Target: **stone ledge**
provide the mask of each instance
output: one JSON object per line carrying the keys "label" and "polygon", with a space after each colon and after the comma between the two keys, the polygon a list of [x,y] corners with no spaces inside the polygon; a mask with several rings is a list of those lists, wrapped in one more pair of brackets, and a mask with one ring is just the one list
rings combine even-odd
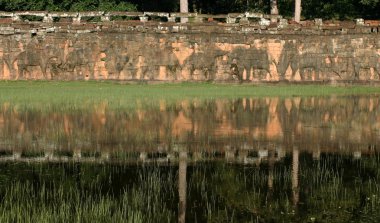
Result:
{"label": "stone ledge", "polygon": [[[247,34],[258,34],[256,33],[272,35],[276,34],[319,35],[334,35],[357,34],[369,34],[378,35],[380,27],[374,26],[361,26],[341,24],[324,24],[320,26],[304,26],[296,24],[289,24],[285,26],[279,26],[275,24],[266,25],[258,23],[254,24],[237,24],[216,23],[212,22],[206,23],[195,23],[187,24],[164,22],[160,22],[150,21],[146,22],[136,21],[117,21],[86,23],[57,22],[55,23],[33,22],[21,22],[3,23],[0,18],[0,26],[2,31],[0,35],[5,35],[12,34],[11,30],[17,29],[23,32],[29,32],[30,29],[47,30],[50,32],[62,32],[61,27],[65,27],[65,30],[89,30],[92,32],[111,32],[127,33],[133,30],[144,30],[144,32],[157,32],[157,30],[165,30],[166,33],[176,32],[175,33],[181,32],[181,29],[177,29],[178,25],[186,27],[186,33],[197,33],[201,32],[208,33],[234,33],[238,34],[242,33]],[[145,27],[142,29],[136,29],[137,25],[139,27]]]}
{"label": "stone ledge", "polygon": [[[131,19],[137,18],[142,22],[155,21],[156,17],[160,20],[165,20],[170,23],[175,22],[177,18],[187,18],[188,24],[197,23],[202,23],[217,20],[222,23],[235,24],[252,24],[259,23],[266,26],[273,23],[278,24],[278,28],[282,28],[288,24],[311,27],[334,26],[334,25],[341,26],[344,28],[350,29],[352,27],[346,27],[347,21],[323,21],[322,19],[316,19],[313,21],[303,21],[299,24],[295,23],[292,21],[284,19],[281,15],[272,15],[248,12],[240,13],[231,13],[218,15],[214,15],[193,13],[161,12],[125,12],[121,11],[117,12],[111,11],[112,12],[97,11],[75,12],[57,12],[35,11],[0,12],[0,19],[9,19],[1,21],[4,23],[6,21],[10,23],[15,22],[27,22],[21,17],[26,16],[42,17],[42,22],[49,23],[55,23],[54,18],[70,18],[73,23],[88,23],[81,18],[92,17],[99,17],[100,21],[104,22],[115,21],[111,17],[123,17]],[[359,18],[349,22],[357,26],[371,27],[378,28],[380,25],[380,20],[366,20]]]}

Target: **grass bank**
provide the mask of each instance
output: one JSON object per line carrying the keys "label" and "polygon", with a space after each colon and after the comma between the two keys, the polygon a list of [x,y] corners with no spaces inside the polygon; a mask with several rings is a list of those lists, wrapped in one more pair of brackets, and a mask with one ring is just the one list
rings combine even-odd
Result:
{"label": "grass bank", "polygon": [[69,104],[80,107],[89,102],[106,102],[117,107],[123,107],[129,105],[137,100],[142,100],[151,102],[159,100],[172,101],[183,99],[203,99],[226,98],[253,97],[286,97],[299,96],[303,97],[314,96],[345,95],[372,94],[380,94],[380,88],[372,86],[358,86],[338,87],[322,85],[271,85],[261,86],[233,84],[193,83],[157,84],[152,85],[142,84],[123,84],[111,82],[56,82],[34,81],[0,81],[0,102],[8,102],[16,104]]}

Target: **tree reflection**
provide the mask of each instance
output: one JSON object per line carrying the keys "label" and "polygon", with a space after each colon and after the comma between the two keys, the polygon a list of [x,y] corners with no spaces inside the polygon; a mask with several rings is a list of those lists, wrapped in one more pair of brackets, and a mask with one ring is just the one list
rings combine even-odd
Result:
{"label": "tree reflection", "polygon": [[182,150],[179,154],[179,165],[178,176],[179,174],[178,181],[178,189],[179,197],[178,218],[178,222],[181,223],[185,223],[186,217],[186,208],[187,188],[187,183],[186,179],[187,173],[187,152]]}
{"label": "tree reflection", "polygon": [[299,162],[299,152],[297,148],[295,148],[293,149],[292,168],[292,185],[293,203],[295,205],[297,205],[299,201]]}

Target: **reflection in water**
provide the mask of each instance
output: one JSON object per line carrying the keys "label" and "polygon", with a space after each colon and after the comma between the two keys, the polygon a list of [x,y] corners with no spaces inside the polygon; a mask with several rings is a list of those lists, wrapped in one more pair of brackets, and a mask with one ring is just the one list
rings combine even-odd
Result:
{"label": "reflection in water", "polygon": [[[100,218],[108,219],[105,210],[112,210],[114,221],[145,222],[206,222],[253,222],[355,222],[359,219],[375,222],[380,219],[380,174],[378,148],[380,140],[380,96],[351,96],[347,97],[273,98],[254,98],[206,100],[188,100],[172,103],[161,101],[156,105],[143,106],[140,102],[136,108],[125,110],[111,109],[106,102],[90,107],[86,110],[65,110],[42,108],[31,108],[5,103],[0,107],[0,166],[4,170],[0,175],[0,196],[4,198],[0,208],[0,222],[16,221],[8,205],[30,214],[30,219],[39,219],[38,213],[50,213],[54,216],[53,206],[68,212],[60,220],[68,222],[94,215],[85,207],[90,202]],[[33,211],[27,209],[41,203],[43,210]],[[74,196],[79,196],[78,206],[72,206],[71,201]],[[52,197],[37,198],[31,195],[45,193]],[[10,197],[18,194],[25,194],[20,197]],[[35,205],[23,206],[23,202],[30,204]],[[62,190],[69,191],[66,196]]]}
{"label": "reflection in water", "polygon": [[293,202],[296,206],[299,201],[299,181],[298,183],[299,175],[299,153],[298,149],[294,149],[293,151],[292,168],[292,184]]}
{"label": "reflection in water", "polygon": [[[380,179],[379,156],[365,156],[359,159],[349,156],[322,153],[319,160],[314,160],[312,154],[300,152],[296,148],[292,154],[288,154],[280,161],[271,163],[270,159],[258,165],[238,165],[219,160],[193,163],[192,158],[186,151],[180,151],[178,158],[179,163],[172,165],[170,163],[137,165],[108,163],[77,163],[73,162],[60,164],[52,163],[0,163],[0,195],[2,196],[0,222],[13,222],[17,219],[45,219],[51,216],[64,222],[109,219],[113,222],[207,222],[249,222],[253,220],[259,222],[378,222],[380,218],[380,192],[379,185]],[[24,215],[15,215],[9,210],[19,210]]]}
{"label": "reflection in water", "polygon": [[163,150],[169,150],[173,144],[193,143],[191,150],[197,150],[201,147],[213,150],[221,150],[225,147],[259,147],[269,141],[279,147],[289,148],[296,144],[301,150],[318,151],[328,151],[352,145],[347,152],[359,151],[379,143],[380,121],[380,115],[379,96],[367,97],[353,96],[348,97],[277,98],[239,99],[230,100],[222,99],[205,101],[189,100],[176,103],[161,103],[156,106],[140,106],[135,109],[121,110],[110,109],[106,103],[90,107],[84,111],[72,110],[60,111],[56,109],[28,109],[20,106],[4,103],[0,110],[0,146],[5,149],[36,149],[67,150],[83,149],[84,150],[103,149],[113,150],[121,148],[138,151],[142,147],[154,151],[159,147]]}
{"label": "reflection in water", "polygon": [[179,175],[178,182],[179,202],[179,208],[178,221],[179,223],[183,223],[185,222],[186,212],[186,194],[187,186],[186,178],[187,172],[187,154],[184,150],[179,153]]}

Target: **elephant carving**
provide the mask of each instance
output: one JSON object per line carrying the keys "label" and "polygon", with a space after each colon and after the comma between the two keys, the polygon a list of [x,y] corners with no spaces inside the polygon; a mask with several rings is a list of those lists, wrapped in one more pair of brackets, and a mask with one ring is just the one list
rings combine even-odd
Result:
{"label": "elephant carving", "polygon": [[[242,80],[244,70],[245,70],[247,77],[246,79],[256,78],[260,79],[264,79],[269,72],[270,75],[270,64],[275,63],[275,62],[265,50],[258,49],[254,48],[246,49],[242,48],[238,48],[234,50],[229,56],[231,60],[230,62],[231,66],[231,71],[236,73],[236,72],[240,73],[238,75]],[[257,77],[251,76],[251,70],[258,72],[262,74]]]}
{"label": "elephant carving", "polygon": [[325,72],[333,67],[333,60],[331,59],[332,55],[329,54],[328,50],[322,49],[322,52],[320,49],[316,50],[316,49],[306,51],[302,53],[298,52],[296,43],[291,42],[287,42],[284,47],[281,54],[277,67],[279,74],[280,80],[285,80],[286,72],[289,67],[291,68],[291,80],[295,79],[297,71],[299,71],[301,81],[302,80],[320,80],[320,76],[321,72]]}
{"label": "elephant carving", "polygon": [[18,74],[18,78],[22,78],[21,79],[25,78],[26,74],[31,74],[39,70],[42,72],[42,76],[45,77],[46,75],[46,64],[47,60],[44,56],[44,54],[42,50],[36,51],[29,49],[27,49],[27,50],[20,53],[16,58],[14,62],[14,63],[17,62]]}
{"label": "elephant carving", "polygon": [[[380,57],[376,52],[371,50],[372,51],[363,51],[356,53],[356,54],[353,59],[354,75],[354,79],[357,80],[366,80],[370,79],[371,74],[370,73],[372,68],[374,70],[375,74],[374,79],[379,79],[380,75]],[[368,75],[363,77],[360,72],[364,70],[367,74]]]}
{"label": "elephant carving", "polygon": [[92,71],[93,65],[91,50],[89,49],[78,48],[73,51],[69,53],[64,64],[62,65],[62,69],[66,72],[73,73],[75,74],[74,78],[77,79],[82,79],[86,77],[92,78],[93,73]]}

